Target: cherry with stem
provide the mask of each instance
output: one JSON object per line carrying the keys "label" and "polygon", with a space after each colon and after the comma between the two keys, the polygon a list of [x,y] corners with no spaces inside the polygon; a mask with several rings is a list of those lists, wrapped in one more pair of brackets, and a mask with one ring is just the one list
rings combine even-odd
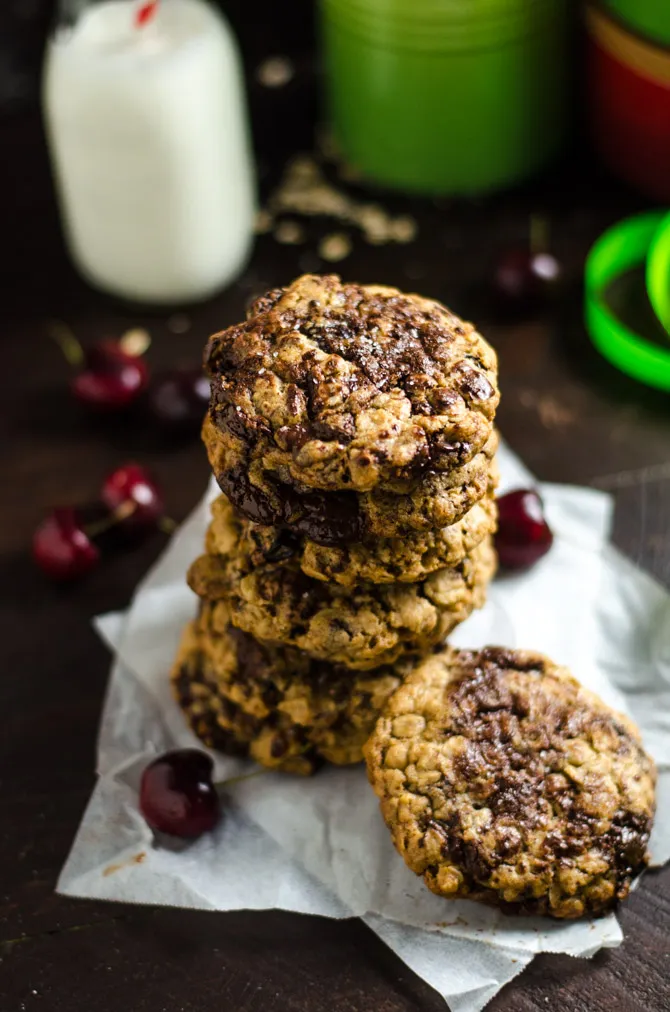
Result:
{"label": "cherry with stem", "polygon": [[505,315],[518,316],[529,315],[547,304],[560,279],[561,269],[559,262],[548,250],[548,227],[546,219],[534,214],[530,221],[529,247],[512,247],[501,253],[494,266],[491,284],[493,300],[497,309]]}
{"label": "cherry with stem", "polygon": [[143,771],[140,784],[139,808],[147,824],[156,832],[187,840],[193,840],[215,828],[222,815],[222,793],[224,789],[241,782],[276,771],[264,767],[217,783],[213,782],[213,762],[208,754],[198,749],[187,748],[169,751],[157,757]]}
{"label": "cherry with stem", "polygon": [[85,575],[97,567],[101,559],[101,544],[106,535],[116,531],[125,538],[143,535],[156,528],[170,534],[175,528],[174,521],[165,516],[163,497],[158,487],[147,471],[137,464],[131,463],[118,468],[107,477],[101,491],[101,502],[90,507],[62,507],[52,510],[35,532],[32,546],[34,562],[50,577],[59,581],[72,581]]}
{"label": "cherry with stem", "polygon": [[67,361],[77,371],[70,384],[72,395],[81,405],[100,413],[112,413],[121,411],[133,404],[146,389],[149,383],[149,369],[142,356],[151,342],[148,333],[138,328],[128,331],[118,340],[106,339],[83,347],[68,326],[55,322],[51,327],[51,335],[58,345]]}

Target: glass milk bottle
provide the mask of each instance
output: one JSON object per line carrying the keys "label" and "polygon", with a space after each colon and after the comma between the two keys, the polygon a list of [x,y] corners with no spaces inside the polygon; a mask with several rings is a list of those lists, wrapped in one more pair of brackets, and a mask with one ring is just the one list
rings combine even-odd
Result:
{"label": "glass milk bottle", "polygon": [[236,43],[226,21],[204,0],[90,0],[62,0],[61,21],[47,46],[43,87],[44,116],[66,238],[74,261],[87,280],[103,290],[129,300],[159,304],[181,303],[207,298],[239,274],[250,251],[253,233],[254,185],[241,69]]}

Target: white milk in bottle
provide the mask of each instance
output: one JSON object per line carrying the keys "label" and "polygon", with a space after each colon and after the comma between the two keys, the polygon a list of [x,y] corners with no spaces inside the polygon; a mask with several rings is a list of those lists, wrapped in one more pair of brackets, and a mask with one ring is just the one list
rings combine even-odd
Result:
{"label": "white milk in bottle", "polygon": [[60,26],[48,44],[43,85],[44,114],[65,231],[71,254],[82,274],[97,287],[127,299],[163,304],[205,299],[234,278],[243,267],[252,243],[255,189],[248,137],[242,77],[235,39],[223,18],[203,0],[159,0],[141,5],[131,0],[107,0],[76,5],[80,15],[70,24]]}

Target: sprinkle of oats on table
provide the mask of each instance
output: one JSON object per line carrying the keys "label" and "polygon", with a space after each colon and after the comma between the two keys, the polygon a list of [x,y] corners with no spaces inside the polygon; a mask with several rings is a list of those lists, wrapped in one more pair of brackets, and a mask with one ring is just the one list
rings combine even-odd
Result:
{"label": "sprinkle of oats on table", "polygon": [[260,209],[256,214],[254,226],[254,230],[256,234],[264,234],[268,233],[272,230],[273,222],[273,217],[266,209]]}
{"label": "sprinkle of oats on table", "polygon": [[397,217],[391,224],[391,230],[393,238],[397,243],[407,243],[411,242],[416,238],[417,232],[417,226],[416,221],[411,217],[406,215]]}
{"label": "sprinkle of oats on table", "polygon": [[291,220],[285,220],[278,223],[274,230],[274,237],[279,243],[287,245],[296,245],[305,242],[305,235],[304,230],[300,224]]}
{"label": "sprinkle of oats on table", "polygon": [[256,78],[261,85],[270,88],[277,88],[285,86],[294,76],[295,70],[293,63],[287,56],[277,55],[266,59],[257,67],[256,74]]}
{"label": "sprinkle of oats on table", "polygon": [[343,224],[351,225],[360,228],[367,242],[377,245],[393,242],[409,243],[417,236],[416,220],[406,215],[394,217],[379,204],[360,202],[353,199],[346,193],[331,184],[313,158],[307,155],[300,155],[290,161],[278,188],[270,198],[266,212],[272,218],[291,213],[307,217],[319,216],[332,218]]}
{"label": "sprinkle of oats on table", "polygon": [[319,244],[319,255],[325,260],[331,262],[336,262],[344,259],[352,252],[352,243],[350,237],[345,233],[333,233],[324,237]]}
{"label": "sprinkle of oats on table", "polygon": [[279,187],[269,202],[269,211],[274,212],[295,212],[308,216],[324,215],[348,221],[351,211],[351,199],[343,192],[338,190],[327,182],[316,162],[308,156],[298,156],[289,162]]}

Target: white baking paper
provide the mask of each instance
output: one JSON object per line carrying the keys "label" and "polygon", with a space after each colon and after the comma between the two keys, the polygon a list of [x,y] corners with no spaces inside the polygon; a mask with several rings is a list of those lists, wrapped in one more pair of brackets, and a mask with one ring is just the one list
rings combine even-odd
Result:
{"label": "white baking paper", "polygon": [[[358,914],[417,973],[443,995],[453,1012],[477,1012],[540,951],[554,951],[586,956],[622,940],[615,916],[565,925],[538,919],[513,919],[467,901],[447,902],[429,893],[395,853],[362,768],[328,768],[309,780],[269,772],[231,784],[229,813],[216,832],[183,849],[157,848],[136,807],[140,771],[151,757],[167,748],[197,744],[171,697],[167,677],[182,627],[195,613],[196,600],[183,581],[187,567],[201,550],[213,485],[140,586],[127,613],[98,619],[98,629],[116,653],[100,729],[97,785],[57,887],[70,895],[218,910],[273,907],[340,918]],[[636,719],[659,766],[659,812],[651,845],[655,864],[670,858],[670,595],[607,544],[611,510],[610,497],[588,489],[543,484],[542,491],[556,542],[548,556],[527,575],[500,578],[492,585],[487,606],[458,628],[451,642],[474,648],[489,643],[540,649],[570,667],[583,682]],[[504,490],[534,481],[518,459],[503,445],[499,455]],[[254,768],[246,762],[215,755],[217,780],[238,776]]]}

